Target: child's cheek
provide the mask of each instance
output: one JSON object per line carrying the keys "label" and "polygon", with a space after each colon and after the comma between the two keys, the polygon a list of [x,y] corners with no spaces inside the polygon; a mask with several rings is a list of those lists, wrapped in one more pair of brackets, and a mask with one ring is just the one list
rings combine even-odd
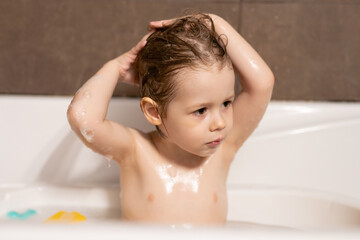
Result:
{"label": "child's cheek", "polygon": [[231,130],[233,126],[233,110],[234,109],[230,108],[227,113],[226,124],[227,132],[231,131]]}
{"label": "child's cheek", "polygon": [[233,116],[232,114],[228,121],[227,126],[228,132],[231,131],[231,130],[233,126]]}
{"label": "child's cheek", "polygon": [[180,145],[185,146],[190,145],[194,142],[194,138],[196,135],[194,132],[192,128],[186,126],[182,126],[174,129],[173,134],[177,140],[176,140]]}

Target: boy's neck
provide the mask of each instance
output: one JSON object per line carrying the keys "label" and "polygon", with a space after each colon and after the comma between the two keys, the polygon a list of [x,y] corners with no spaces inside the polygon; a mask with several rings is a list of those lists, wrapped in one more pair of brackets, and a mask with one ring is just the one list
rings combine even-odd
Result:
{"label": "boy's neck", "polygon": [[204,164],[211,156],[209,157],[202,157],[191,153],[184,150],[177,145],[170,141],[166,138],[161,136],[160,135],[157,131],[154,131],[149,134],[152,141],[155,146],[160,154],[162,155],[171,162],[186,168],[195,168],[200,166]]}

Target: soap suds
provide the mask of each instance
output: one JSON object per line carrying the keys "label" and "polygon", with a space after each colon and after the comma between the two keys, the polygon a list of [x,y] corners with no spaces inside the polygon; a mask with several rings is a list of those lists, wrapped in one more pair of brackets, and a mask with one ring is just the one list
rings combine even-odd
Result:
{"label": "soap suds", "polygon": [[[84,92],[78,92],[76,93],[74,98],[69,107],[69,109],[73,109],[75,112],[75,119],[79,122],[83,122],[86,117],[86,113],[87,113],[86,109],[86,105],[88,101],[91,97],[91,92],[88,90],[84,90]],[[82,96],[80,97],[75,96],[80,94],[82,94]]]}
{"label": "soap suds", "polygon": [[94,134],[93,130],[85,128],[80,128],[80,131],[82,135],[86,140],[87,142],[92,143],[93,141]]}

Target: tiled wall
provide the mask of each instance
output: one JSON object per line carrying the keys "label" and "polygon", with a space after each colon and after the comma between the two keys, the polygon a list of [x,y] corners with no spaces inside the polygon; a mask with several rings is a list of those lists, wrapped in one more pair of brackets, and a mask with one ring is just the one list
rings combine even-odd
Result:
{"label": "tiled wall", "polygon": [[[276,77],[273,99],[290,100],[360,100],[360,0],[180,0],[60,0],[1,0],[0,5],[0,93],[71,95],[108,60],[113,58],[132,47],[146,32],[146,25],[151,20],[170,18],[183,15],[185,9],[189,9],[215,13],[225,18],[250,42],[270,66]],[[114,94],[118,96],[136,96],[137,89],[120,83]]]}

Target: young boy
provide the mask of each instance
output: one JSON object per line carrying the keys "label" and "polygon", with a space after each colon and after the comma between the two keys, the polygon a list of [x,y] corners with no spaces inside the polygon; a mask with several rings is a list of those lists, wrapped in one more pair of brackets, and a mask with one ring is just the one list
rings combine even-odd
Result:
{"label": "young boy", "polygon": [[[121,170],[120,176],[122,217],[128,220],[164,223],[225,223],[227,214],[226,181],[230,165],[235,154],[257,126],[265,111],[270,100],[274,82],[273,74],[267,65],[251,46],[221,17],[211,14],[197,14],[175,19],[151,22],[149,26],[152,30],[130,51],[107,63],[89,80],[79,89],[68,109],[68,119],[72,128],[86,145],[94,151],[118,162]],[[156,131],[145,133],[105,119],[109,102],[118,80],[141,86],[141,108],[148,121],[156,126]],[[235,99],[234,92],[234,69],[240,74],[242,90]]]}

